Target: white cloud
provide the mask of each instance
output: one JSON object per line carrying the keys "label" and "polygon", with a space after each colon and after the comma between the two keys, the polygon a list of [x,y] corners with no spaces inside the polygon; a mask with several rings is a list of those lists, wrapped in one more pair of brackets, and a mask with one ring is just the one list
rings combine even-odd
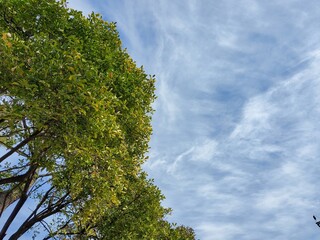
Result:
{"label": "white cloud", "polygon": [[203,239],[222,239],[229,240],[238,239],[239,235],[243,235],[243,230],[240,228],[242,227],[237,224],[227,223],[217,223],[213,224],[207,223],[201,223],[203,224],[199,224],[198,229],[205,234],[203,234]]}
{"label": "white cloud", "polygon": [[133,59],[144,65],[148,73],[157,75],[157,101],[153,124],[154,132],[151,144],[150,160],[145,166],[167,197],[165,203],[175,210],[170,219],[194,227],[200,239],[315,239],[319,234],[312,220],[312,214],[320,211],[318,188],[320,147],[320,132],[319,128],[320,110],[319,30],[320,15],[317,1],[257,1],[253,0],[225,1],[172,1],[166,0],[155,2],[144,0],[133,1],[124,0],[109,3],[105,8],[101,2],[90,3],[109,18],[117,22],[125,45]]}
{"label": "white cloud", "polygon": [[218,144],[215,140],[211,139],[207,139],[202,143],[197,146],[193,152],[193,155],[192,160],[197,161],[203,161],[207,162],[211,160],[217,152],[218,150]]}
{"label": "white cloud", "polygon": [[253,132],[259,131],[259,133],[272,130],[271,129],[270,121],[270,117],[277,112],[277,108],[270,103],[266,101],[260,97],[254,97],[245,105],[243,113],[243,117],[241,122],[234,130],[231,134],[230,139],[239,138],[245,138]]}

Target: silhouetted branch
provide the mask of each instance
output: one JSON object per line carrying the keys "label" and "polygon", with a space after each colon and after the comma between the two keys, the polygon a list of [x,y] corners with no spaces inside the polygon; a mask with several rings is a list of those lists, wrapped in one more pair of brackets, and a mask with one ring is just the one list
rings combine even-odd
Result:
{"label": "silhouetted branch", "polygon": [[24,146],[37,137],[41,132],[42,131],[38,130],[36,131],[31,135],[27,138],[25,139],[17,145],[10,150],[10,151],[3,155],[0,159],[0,163],[10,156],[18,150]]}
{"label": "silhouetted branch", "polygon": [[5,184],[18,182],[22,182],[28,177],[28,173],[27,173],[20,175],[6,178],[2,179],[0,179],[0,185]]}
{"label": "silhouetted branch", "polygon": [[1,170],[0,173],[7,172],[14,170],[20,169],[21,172],[21,169],[26,167],[31,165],[28,163],[28,164],[21,166],[17,166],[5,169],[6,170]]}
{"label": "silhouetted branch", "polygon": [[[58,201],[49,206],[36,215],[34,210],[32,214],[31,213],[32,218],[29,217],[20,227],[9,239],[10,240],[16,240],[32,227],[35,224],[45,219],[46,218],[59,212],[69,204],[73,201],[71,199],[67,199],[70,193],[66,193],[65,195],[61,197]],[[42,199],[42,204],[48,197],[48,195]],[[37,209],[39,209],[41,205],[40,204],[39,206],[40,202],[37,207]]]}
{"label": "silhouetted branch", "polygon": [[[30,156],[25,153],[19,150],[16,150],[16,151],[18,154],[27,158]],[[9,145],[1,141],[0,140],[0,144],[1,144],[7,148],[10,149],[11,149],[13,148]]]}

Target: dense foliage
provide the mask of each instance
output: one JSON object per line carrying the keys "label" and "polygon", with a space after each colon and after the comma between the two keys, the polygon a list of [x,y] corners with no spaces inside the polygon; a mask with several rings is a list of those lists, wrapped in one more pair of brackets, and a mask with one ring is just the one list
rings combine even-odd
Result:
{"label": "dense foliage", "polygon": [[[140,167],[146,159],[145,154],[148,149],[149,138],[152,130],[150,124],[152,111],[151,104],[154,99],[154,78],[146,75],[142,68],[139,68],[122,47],[115,24],[106,22],[97,13],[85,18],[81,12],[66,7],[65,1],[46,0],[0,0],[0,143],[1,147],[0,168],[0,215],[8,218],[0,229],[0,240],[7,234],[8,228],[19,213],[25,206],[28,199],[32,198],[35,205],[31,210],[26,211],[29,215],[14,229],[10,239],[16,239],[32,228],[41,227],[47,231],[47,238],[67,239],[194,239],[193,229],[183,227],[177,227],[163,220],[169,210],[162,207],[160,203],[163,197],[158,189],[146,177]],[[5,211],[12,203],[16,203],[10,214]]]}

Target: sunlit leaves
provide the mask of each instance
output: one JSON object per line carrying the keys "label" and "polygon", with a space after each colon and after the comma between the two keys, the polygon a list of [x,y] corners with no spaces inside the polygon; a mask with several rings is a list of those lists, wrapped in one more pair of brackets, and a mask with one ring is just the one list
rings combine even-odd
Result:
{"label": "sunlit leaves", "polygon": [[[172,226],[161,219],[169,212],[160,205],[163,197],[158,189],[149,182],[141,171],[141,165],[146,159],[146,154],[151,133],[151,116],[153,111],[151,105],[154,100],[154,78],[145,74],[142,67],[138,67],[122,47],[115,24],[104,21],[97,13],[84,18],[81,12],[66,8],[65,1],[19,0],[0,1],[0,100],[0,144],[10,150],[22,159],[23,164],[17,162],[12,158],[4,157],[5,163],[2,167],[1,177],[15,180],[6,187],[10,190],[10,186],[24,187],[24,180],[21,175],[31,177],[31,187],[26,190],[38,199],[38,205],[30,217],[49,215],[51,210],[56,208],[61,224],[53,224],[49,234],[59,236],[68,236],[68,232],[78,230],[85,236],[93,235],[112,236],[114,231],[122,232],[129,239],[136,239],[159,235],[160,229],[167,229],[168,233],[173,230]],[[36,169],[33,175],[27,175],[29,168]],[[0,196],[3,192],[5,188],[0,188]],[[118,219],[115,226],[114,218]],[[109,230],[114,227],[118,229]]]}

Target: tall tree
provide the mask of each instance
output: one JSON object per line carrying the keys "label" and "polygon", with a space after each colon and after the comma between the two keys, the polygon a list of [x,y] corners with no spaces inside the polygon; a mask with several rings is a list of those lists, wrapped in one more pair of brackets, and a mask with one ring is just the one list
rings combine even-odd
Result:
{"label": "tall tree", "polygon": [[[145,74],[142,67],[138,67],[122,47],[115,24],[106,22],[97,13],[85,18],[81,12],[66,7],[66,1],[43,0],[1,0],[0,5],[0,140],[1,149],[0,164],[0,218],[10,205],[15,205],[2,226],[0,226],[0,240],[5,237],[11,224],[30,198],[34,199],[35,205],[29,214],[13,232],[9,239],[17,239],[27,231],[38,225],[48,230],[49,237],[60,236],[64,233],[67,237],[79,236],[84,239],[106,236],[108,225],[101,225],[101,220],[110,221],[110,213],[119,212],[117,219],[121,218],[123,209],[129,209],[132,201],[136,204],[144,199],[133,197],[146,190],[151,198],[160,201],[161,197],[148,182],[141,171],[141,165],[146,159],[145,155],[152,129],[150,124],[152,111],[151,104],[154,99],[154,78]],[[158,205],[158,215],[151,215],[161,219],[167,211]],[[45,220],[49,218],[56,221],[49,223]],[[131,215],[130,211],[124,215]]]}
{"label": "tall tree", "polygon": [[92,225],[78,223],[77,225],[69,226],[58,232],[50,231],[47,240],[51,236],[55,236],[64,239],[71,236],[75,239],[81,239],[82,236],[90,234],[90,236],[96,239],[111,239],[115,240],[130,239],[152,239],[171,240],[175,239],[186,240],[191,240],[195,239],[195,235],[193,229],[182,226],[177,226],[164,220],[167,214],[170,214],[171,210],[160,205],[164,197],[156,186],[154,186],[151,180],[147,180],[146,175],[144,172],[135,177],[131,176],[128,180],[129,184],[126,193],[119,196],[120,204],[111,208],[107,209],[105,213],[100,221]]}

